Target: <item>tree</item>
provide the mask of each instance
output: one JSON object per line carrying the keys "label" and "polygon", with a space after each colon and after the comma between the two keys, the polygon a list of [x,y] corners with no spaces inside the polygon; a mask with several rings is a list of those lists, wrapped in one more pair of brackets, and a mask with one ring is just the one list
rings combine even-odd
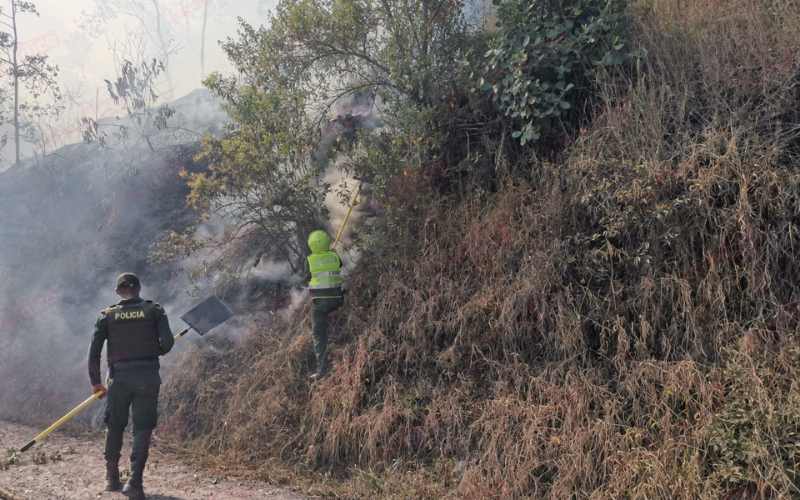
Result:
{"label": "tree", "polygon": [[[379,92],[384,102],[393,102],[420,107],[431,106],[448,94],[459,77],[458,51],[450,50],[466,35],[468,27],[462,10],[463,3],[452,0],[427,0],[423,1],[399,0],[288,0],[280,3],[268,30],[256,32],[244,25],[242,43],[229,42],[224,47],[233,63],[263,78],[278,79],[283,84],[314,89],[314,101],[319,121],[332,106],[343,98],[365,90]],[[254,69],[242,56],[250,54],[247,43],[260,43],[266,52]]]}
{"label": "tree", "polygon": [[[295,271],[301,270],[305,237],[316,225],[316,217],[327,217],[325,198],[328,186],[316,180],[320,172],[318,166],[313,164],[309,147],[290,132],[304,126],[306,121],[304,96],[277,92],[271,95],[262,95],[252,89],[237,89],[235,84],[212,75],[207,82],[218,95],[226,96],[228,103],[225,107],[236,123],[228,126],[229,136],[222,138],[208,137],[203,140],[203,150],[196,160],[210,164],[211,175],[191,174],[189,183],[192,190],[188,201],[204,213],[201,219],[206,220],[211,212],[221,217],[228,227],[237,228],[225,241],[213,241],[214,245],[240,247],[240,254],[247,254],[247,248],[267,246],[288,262]],[[217,263],[219,268],[229,263]]]}
{"label": "tree", "polygon": [[[58,67],[47,64],[48,56],[43,54],[27,54],[20,61],[18,52],[20,43],[17,18],[18,14],[27,13],[39,15],[34,3],[15,0],[10,0],[10,14],[0,7],[0,23],[12,31],[0,31],[0,62],[6,66],[2,73],[12,80],[13,96],[13,121],[16,152],[15,165],[20,165],[20,139],[22,127],[20,117],[20,86],[24,84],[24,89],[35,103],[43,94],[49,94],[57,101],[60,97],[60,92],[56,81]],[[42,105],[32,104],[29,109],[42,109]]]}
{"label": "tree", "polygon": [[[226,109],[234,120],[227,137],[206,139],[197,160],[209,164],[210,173],[190,175],[191,201],[202,212],[201,221],[212,213],[222,214],[230,227],[240,228],[239,237],[249,245],[269,246],[297,270],[306,252],[305,241],[308,232],[329,216],[324,202],[331,186],[319,180],[324,164],[318,147],[328,145],[331,133],[351,132],[382,101],[385,120],[401,109],[421,110],[446,101],[461,73],[454,48],[468,30],[460,3],[450,0],[281,0],[267,27],[256,29],[240,19],[239,39],[222,45],[239,75],[249,75],[247,83],[213,74],[204,83],[212,92],[226,100]],[[338,124],[349,124],[335,129],[324,125],[330,112],[357,99],[366,104],[360,115],[338,117]],[[425,164],[429,145],[415,139],[413,147],[404,148],[404,165]],[[412,129],[421,137],[427,125],[396,122],[399,135]],[[187,248],[184,236],[175,235],[176,248]]]}
{"label": "tree", "polygon": [[[140,142],[144,142],[152,153],[156,151],[150,139],[155,132],[167,128],[169,119],[175,112],[168,104],[157,105],[161,95],[158,89],[159,78],[164,69],[164,65],[154,57],[148,57],[143,39],[130,34],[126,43],[114,52],[118,75],[114,81],[106,79],[107,91],[115,104],[122,104],[130,123],[120,123],[120,118],[116,116],[116,123],[102,123],[88,116],[80,118],[84,127],[84,138],[86,142],[98,141],[105,147],[107,135],[101,128],[110,127],[117,130],[116,136],[126,149],[136,150]],[[133,144],[127,143],[132,139]]]}
{"label": "tree", "polygon": [[[22,115],[26,118],[21,125],[21,135],[26,142],[36,145],[41,150],[43,158],[48,157],[48,148],[44,139],[48,132],[52,133],[52,124],[58,123],[59,117],[63,115],[64,108],[63,101],[59,101],[50,105],[44,106],[37,103],[28,104],[24,103],[20,105]],[[58,147],[54,143],[53,150]]]}
{"label": "tree", "polygon": [[201,66],[201,78],[206,78],[205,69],[205,49],[206,33],[208,14],[209,3],[208,0],[204,4],[203,20],[201,34],[201,50],[200,54]]}
{"label": "tree", "polygon": [[155,58],[162,62],[164,74],[168,83],[167,96],[172,94],[173,86],[170,69],[170,57],[180,48],[176,46],[174,39],[175,31],[160,6],[158,0],[96,0],[97,11],[90,15],[84,15],[82,25],[88,27],[91,35],[96,36],[101,32],[100,25],[119,16],[132,17],[138,21],[141,27],[147,35],[158,48]]}
{"label": "tree", "polygon": [[[4,124],[6,121],[5,111],[6,109],[5,103],[8,101],[9,97],[7,89],[0,89],[0,125]],[[2,152],[8,141],[8,137],[5,133],[0,139],[0,160],[4,159]],[[0,161],[0,165],[2,162]]]}

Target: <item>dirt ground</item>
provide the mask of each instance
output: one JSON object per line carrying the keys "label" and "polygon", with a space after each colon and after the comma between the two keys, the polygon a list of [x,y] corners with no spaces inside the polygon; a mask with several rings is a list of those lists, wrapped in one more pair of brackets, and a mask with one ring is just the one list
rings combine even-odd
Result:
{"label": "dirt ground", "polygon": [[[126,500],[120,492],[104,492],[105,467],[102,452],[102,434],[98,432],[74,433],[65,434],[57,432],[51,435],[22,455],[21,461],[0,472],[0,500]],[[148,500],[252,500],[259,499],[282,500],[310,500],[302,495],[253,481],[220,480],[201,470],[178,463],[172,463],[156,450],[152,450],[145,476],[145,490]],[[42,430],[15,424],[0,422],[0,465],[6,460],[6,450],[13,448],[17,450]],[[38,465],[34,463],[34,458],[41,451],[48,457],[60,452],[62,460],[48,460],[46,464]],[[129,468],[129,462],[125,455],[130,453],[130,442],[126,440],[120,469]]]}

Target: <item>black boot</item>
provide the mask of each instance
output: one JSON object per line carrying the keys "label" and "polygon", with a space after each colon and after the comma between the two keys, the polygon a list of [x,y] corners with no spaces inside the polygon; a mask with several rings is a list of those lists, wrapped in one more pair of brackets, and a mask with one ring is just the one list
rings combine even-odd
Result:
{"label": "black boot", "polygon": [[146,498],[143,489],[143,474],[148,457],[149,447],[153,432],[153,428],[143,430],[137,428],[134,414],[134,440],[130,457],[131,461],[131,475],[122,491],[122,493],[132,500],[145,500]]}
{"label": "black boot", "polygon": [[146,498],[143,489],[143,478],[144,462],[131,462],[131,475],[122,491],[124,495],[133,500],[145,500]]}
{"label": "black boot", "polygon": [[113,463],[107,462],[106,465],[107,470],[105,491],[118,491],[122,486],[119,474],[118,463]]}

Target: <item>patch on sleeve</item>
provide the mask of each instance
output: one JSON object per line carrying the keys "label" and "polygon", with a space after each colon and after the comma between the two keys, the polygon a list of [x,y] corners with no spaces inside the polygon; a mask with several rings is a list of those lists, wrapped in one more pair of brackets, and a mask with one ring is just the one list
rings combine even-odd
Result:
{"label": "patch on sleeve", "polygon": [[115,304],[113,305],[108,307],[101,312],[102,317],[103,316],[107,316],[113,312],[115,310],[119,309],[119,304]]}

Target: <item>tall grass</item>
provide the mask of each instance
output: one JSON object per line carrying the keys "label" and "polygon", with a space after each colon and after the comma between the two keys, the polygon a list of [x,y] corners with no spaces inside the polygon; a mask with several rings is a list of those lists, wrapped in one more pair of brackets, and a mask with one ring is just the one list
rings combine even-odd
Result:
{"label": "tall grass", "polygon": [[[495,194],[463,199],[458,205],[426,189],[391,206],[406,224],[402,233],[367,253],[343,310],[333,316],[333,376],[309,389],[305,376],[313,369],[308,319],[282,324],[260,333],[229,354],[193,351],[165,389],[167,407],[192,423],[190,446],[225,467],[256,471],[280,481],[285,473],[319,478],[310,488],[344,497],[509,499],[514,498],[788,498],[800,495],[800,397],[798,324],[799,230],[800,88],[800,9],[795,2],[773,0],[745,1],[653,0],[635,5],[635,40],[648,55],[631,68],[629,81],[604,86],[605,107],[573,143],[557,164],[534,159],[519,166],[531,172],[528,185],[507,178]],[[345,481],[331,487],[321,474],[327,472]]]}

